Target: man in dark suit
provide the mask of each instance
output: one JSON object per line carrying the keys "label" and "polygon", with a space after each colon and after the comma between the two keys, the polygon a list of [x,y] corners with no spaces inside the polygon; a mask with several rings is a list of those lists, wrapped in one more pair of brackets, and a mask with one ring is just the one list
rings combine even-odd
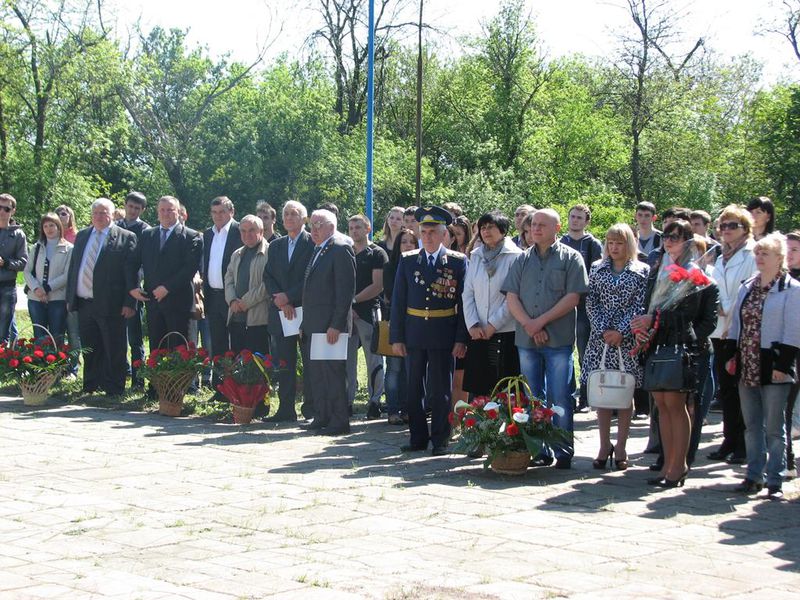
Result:
{"label": "man in dark suit", "polygon": [[[311,234],[315,247],[306,272],[303,294],[303,318],[302,325],[303,343],[308,349],[306,355],[310,355],[313,334],[324,334],[328,344],[335,344],[341,335],[348,335],[352,328],[351,308],[355,294],[355,257],[351,247],[336,234],[336,216],[328,210],[316,210],[310,217]],[[314,423],[309,427],[321,435],[342,435],[350,432],[348,405],[346,390],[346,360],[310,360],[305,365],[305,380],[313,380],[311,401],[314,413]]]}
{"label": "man in dark suit", "polygon": [[[228,305],[225,299],[225,276],[233,252],[242,246],[239,225],[234,219],[234,204],[227,196],[218,196],[211,201],[210,209],[213,225],[203,232],[203,266],[202,270],[204,305],[205,316],[208,323],[211,336],[211,352],[215,355],[222,355],[230,349],[230,337],[227,323],[228,319]],[[219,382],[217,373],[212,374],[212,384],[215,389]]]}
{"label": "man in dark suit", "polygon": [[[131,364],[130,374],[131,378],[131,387],[134,391],[143,389],[143,383],[137,374],[137,369],[132,365],[138,361],[144,360],[143,330],[142,324],[143,318],[143,304],[136,302],[135,311],[131,318],[127,319],[126,324]],[[125,203],[125,218],[117,220],[116,225],[137,235],[137,244],[141,233],[151,226],[139,217],[146,207],[147,201],[144,193],[133,191],[126,196]]]}
{"label": "man in dark suit", "polygon": [[161,348],[171,348],[184,343],[184,339],[188,334],[190,315],[194,305],[194,292],[193,279],[201,260],[203,240],[199,233],[182,225],[178,220],[180,202],[172,196],[163,196],[158,203],[159,227],[153,227],[143,232],[136,253],[136,270],[142,267],[144,282],[143,290],[137,285],[130,287],[130,295],[136,300],[147,303],[147,320],[150,352],[156,349],[167,334],[174,331],[182,335],[172,335],[161,344]]}
{"label": "man in dark suit", "polygon": [[[465,356],[468,333],[463,317],[462,302],[463,285],[466,272],[466,260],[465,255],[446,249],[443,245],[445,231],[452,218],[446,210],[436,206],[418,208],[416,218],[420,223],[422,249],[404,253],[399,262],[391,301],[390,338],[395,353],[406,358],[410,443],[402,447],[403,451],[423,451],[432,443],[432,455],[446,455],[450,432],[448,416],[451,409],[451,382],[455,359]],[[427,390],[431,411],[431,423],[429,432],[423,401]]]}
{"label": "man in dark suit", "polygon": [[[282,213],[284,228],[288,234],[270,243],[264,278],[267,291],[272,301],[269,306],[268,327],[271,338],[271,349],[279,364],[285,365],[278,373],[279,408],[275,414],[266,420],[277,422],[297,420],[295,406],[297,354],[298,335],[284,336],[279,313],[290,319],[296,318],[296,309],[302,306],[302,296],[305,273],[314,248],[314,243],[304,225],[307,214],[306,208],[299,202],[291,200],[284,205]],[[307,400],[310,396],[311,382],[307,376],[304,380],[304,396],[303,413],[306,418],[311,416],[311,404]],[[304,355],[303,360],[304,368],[308,361]]]}
{"label": "man in dark suit", "polygon": [[124,393],[126,373],[126,320],[134,314],[135,301],[127,292],[135,281],[137,238],[135,234],[120,228],[111,221],[115,205],[109,200],[101,197],[92,204],[92,226],[81,230],[76,237],[68,274],[66,297],[69,311],[78,311],[80,337],[83,347],[91,350],[84,356],[84,392],[90,393],[101,389],[109,395],[118,395]]}

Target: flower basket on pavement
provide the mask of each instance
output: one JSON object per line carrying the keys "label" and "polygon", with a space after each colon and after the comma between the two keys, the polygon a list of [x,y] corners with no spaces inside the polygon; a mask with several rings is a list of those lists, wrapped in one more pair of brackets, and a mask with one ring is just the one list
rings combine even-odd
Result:
{"label": "flower basket on pavement", "polygon": [[181,335],[175,331],[163,337],[158,348],[150,353],[145,362],[135,361],[133,366],[138,369],[144,378],[150,380],[156,392],[159,403],[159,413],[166,416],[180,416],[183,406],[183,399],[188,388],[193,380],[204,367],[209,364],[209,358],[205,349],[197,349],[195,345],[183,338],[186,343],[178,346],[171,350],[159,347],[172,334]]}
{"label": "flower basket on pavement", "polygon": [[217,386],[218,391],[228,399],[231,405],[234,423],[239,424],[248,424],[252,420],[257,406],[263,401],[268,409],[269,401],[268,395],[271,390],[271,384],[268,372],[273,368],[272,358],[268,355],[264,356],[246,349],[235,355],[232,351],[214,358],[214,368],[220,372],[223,382]]}
{"label": "flower basket on pavement", "polygon": [[40,406],[46,404],[52,386],[67,369],[70,361],[81,351],[71,350],[67,344],[60,346],[50,332],[44,327],[35,324],[33,329],[41,328],[48,336],[41,339],[18,338],[9,346],[0,343],[0,380],[18,384],[24,404],[30,406]]}
{"label": "flower basket on pavement", "polygon": [[534,398],[524,376],[506,377],[498,382],[490,396],[477,397],[470,403],[460,401],[455,404],[452,420],[461,424],[461,434],[453,451],[479,457],[480,448],[485,448],[487,455],[484,467],[490,467],[496,472],[509,475],[525,474],[531,458],[537,456],[545,446],[558,446],[569,445],[569,434],[552,423],[552,418],[560,408],[547,408],[541,400]]}

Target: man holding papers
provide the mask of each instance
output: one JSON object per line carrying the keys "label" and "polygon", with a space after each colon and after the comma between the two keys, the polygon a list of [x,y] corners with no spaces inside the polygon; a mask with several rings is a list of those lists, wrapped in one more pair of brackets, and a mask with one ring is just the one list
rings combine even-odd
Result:
{"label": "man holding papers", "polygon": [[321,435],[342,435],[350,432],[346,380],[346,345],[341,353],[333,346],[345,344],[352,327],[351,307],[355,293],[355,259],[352,247],[334,235],[337,223],[335,215],[328,210],[318,210],[312,213],[310,220],[311,236],[315,245],[310,262],[306,270],[303,292],[303,320],[301,326],[306,353],[311,359],[305,365],[304,382],[312,381],[311,398],[314,415],[314,421],[310,429]]}
{"label": "man holding papers", "polygon": [[[282,320],[296,324],[300,322],[304,276],[314,248],[311,235],[303,228],[308,210],[298,201],[287,201],[283,208],[282,219],[287,235],[277,239],[270,244],[264,275],[265,286],[272,301],[269,306],[268,328],[271,338],[271,350],[276,361],[286,365],[277,374],[279,402],[278,411],[266,421],[281,422],[298,420],[295,408],[298,329],[283,333]],[[311,385],[310,378],[305,378],[304,397],[309,397]],[[303,414],[307,417],[311,416],[309,402],[304,401]],[[302,362],[307,363],[305,354]]]}

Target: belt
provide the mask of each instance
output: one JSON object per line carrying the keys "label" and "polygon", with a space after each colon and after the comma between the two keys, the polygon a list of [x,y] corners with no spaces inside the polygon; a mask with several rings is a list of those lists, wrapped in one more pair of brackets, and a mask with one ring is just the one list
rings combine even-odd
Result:
{"label": "belt", "polygon": [[456,316],[456,308],[453,307],[448,309],[421,309],[407,308],[406,311],[409,316],[422,317],[426,319],[431,318],[438,318]]}

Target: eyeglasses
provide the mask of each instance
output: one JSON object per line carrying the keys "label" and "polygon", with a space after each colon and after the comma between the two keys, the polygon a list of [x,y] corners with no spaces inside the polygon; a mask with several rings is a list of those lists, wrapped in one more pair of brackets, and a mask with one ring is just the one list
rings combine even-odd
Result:
{"label": "eyeglasses", "polygon": [[10,213],[13,210],[12,207],[4,205],[0,205],[0,210],[2,210],[6,212],[6,213]]}
{"label": "eyeglasses", "polygon": [[719,227],[721,231],[728,230],[736,230],[742,227],[742,224],[738,222],[726,222],[721,224],[720,222]]}
{"label": "eyeglasses", "polygon": [[662,239],[673,241],[673,242],[680,241],[684,241],[684,240],[683,236],[679,233],[674,233],[670,234],[665,234]]}
{"label": "eyeglasses", "polygon": [[329,224],[323,221],[319,221],[317,222],[310,222],[310,227],[313,229],[321,229],[325,227],[325,226]]}

